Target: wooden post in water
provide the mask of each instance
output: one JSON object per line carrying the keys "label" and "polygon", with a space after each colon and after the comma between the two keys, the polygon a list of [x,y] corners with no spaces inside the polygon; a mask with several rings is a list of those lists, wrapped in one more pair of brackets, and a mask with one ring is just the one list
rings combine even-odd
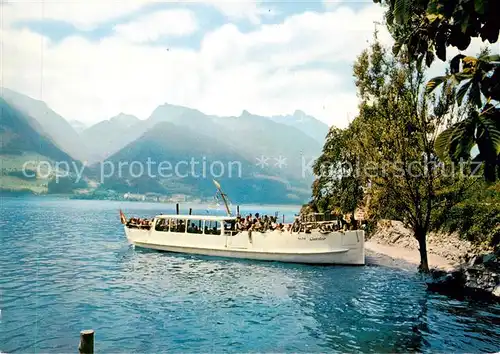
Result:
{"label": "wooden post in water", "polygon": [[176,214],[179,215],[179,203],[176,203]]}
{"label": "wooden post in water", "polygon": [[237,216],[240,216],[240,209],[238,204],[237,209]]}
{"label": "wooden post in water", "polygon": [[189,208],[189,215],[192,215],[192,208]]}
{"label": "wooden post in water", "polygon": [[94,330],[82,330],[80,333],[79,353],[84,354],[93,354],[94,352]]}
{"label": "wooden post in water", "polygon": [[285,216],[283,213],[282,218],[283,222],[281,223],[285,224]]}

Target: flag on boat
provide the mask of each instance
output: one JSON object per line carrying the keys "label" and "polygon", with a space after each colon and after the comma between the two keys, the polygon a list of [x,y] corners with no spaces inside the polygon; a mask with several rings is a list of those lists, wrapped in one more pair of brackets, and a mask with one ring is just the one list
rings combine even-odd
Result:
{"label": "flag on boat", "polygon": [[126,224],[126,218],[124,214],[121,209],[119,210],[120,214],[120,220],[122,224]]}

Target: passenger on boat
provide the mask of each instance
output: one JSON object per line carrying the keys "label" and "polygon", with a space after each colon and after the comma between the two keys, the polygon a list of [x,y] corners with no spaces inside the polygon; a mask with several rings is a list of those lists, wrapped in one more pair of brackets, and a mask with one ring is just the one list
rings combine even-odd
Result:
{"label": "passenger on boat", "polygon": [[262,226],[264,230],[265,231],[269,229],[270,227],[270,220],[268,216],[266,215],[264,215],[262,222]]}
{"label": "passenger on boat", "polygon": [[250,216],[247,216],[244,221],[244,229],[247,230],[251,227],[252,223],[252,218],[251,220]]}
{"label": "passenger on boat", "polygon": [[138,226],[138,222],[137,218],[131,218],[127,224],[127,227],[132,228],[137,228]]}
{"label": "passenger on boat", "polygon": [[165,219],[159,219],[157,222],[155,229],[158,231],[168,231],[168,225]]}
{"label": "passenger on boat", "polygon": [[236,225],[236,229],[239,231],[244,231],[246,228],[245,220],[243,218],[239,217]]}
{"label": "passenger on boat", "polygon": [[259,232],[262,232],[263,230],[263,225],[260,221],[260,219],[255,219],[255,221],[251,227],[251,230]]}

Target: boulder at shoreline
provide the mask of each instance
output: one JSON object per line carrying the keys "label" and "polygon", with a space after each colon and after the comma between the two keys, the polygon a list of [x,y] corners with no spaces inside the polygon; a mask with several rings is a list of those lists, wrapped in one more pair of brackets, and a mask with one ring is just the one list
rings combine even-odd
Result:
{"label": "boulder at shoreline", "polygon": [[500,301],[500,249],[495,252],[471,257],[469,261],[462,264],[454,270],[448,272],[441,270],[433,270],[431,274],[431,278],[426,282],[429,290],[452,296],[469,296]]}

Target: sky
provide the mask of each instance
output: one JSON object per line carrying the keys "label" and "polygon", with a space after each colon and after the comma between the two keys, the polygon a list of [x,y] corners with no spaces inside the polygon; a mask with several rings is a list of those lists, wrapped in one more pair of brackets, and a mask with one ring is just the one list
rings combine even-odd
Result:
{"label": "sky", "polygon": [[[352,63],[372,40],[375,27],[382,43],[391,45],[392,41],[383,24],[383,9],[371,0],[285,1],[210,0],[206,1],[96,0],[1,0],[1,85],[45,102],[54,110],[68,120],[79,120],[89,126],[123,112],[145,120],[157,106],[167,103],[195,108],[207,114],[238,117],[244,110],[264,116],[292,114],[296,110],[301,110],[332,126],[345,127],[357,114],[356,90],[352,75]],[[446,64],[437,61],[430,70],[438,76]],[[474,40],[468,51],[475,54],[482,44]],[[448,52],[448,59],[459,51]]]}

